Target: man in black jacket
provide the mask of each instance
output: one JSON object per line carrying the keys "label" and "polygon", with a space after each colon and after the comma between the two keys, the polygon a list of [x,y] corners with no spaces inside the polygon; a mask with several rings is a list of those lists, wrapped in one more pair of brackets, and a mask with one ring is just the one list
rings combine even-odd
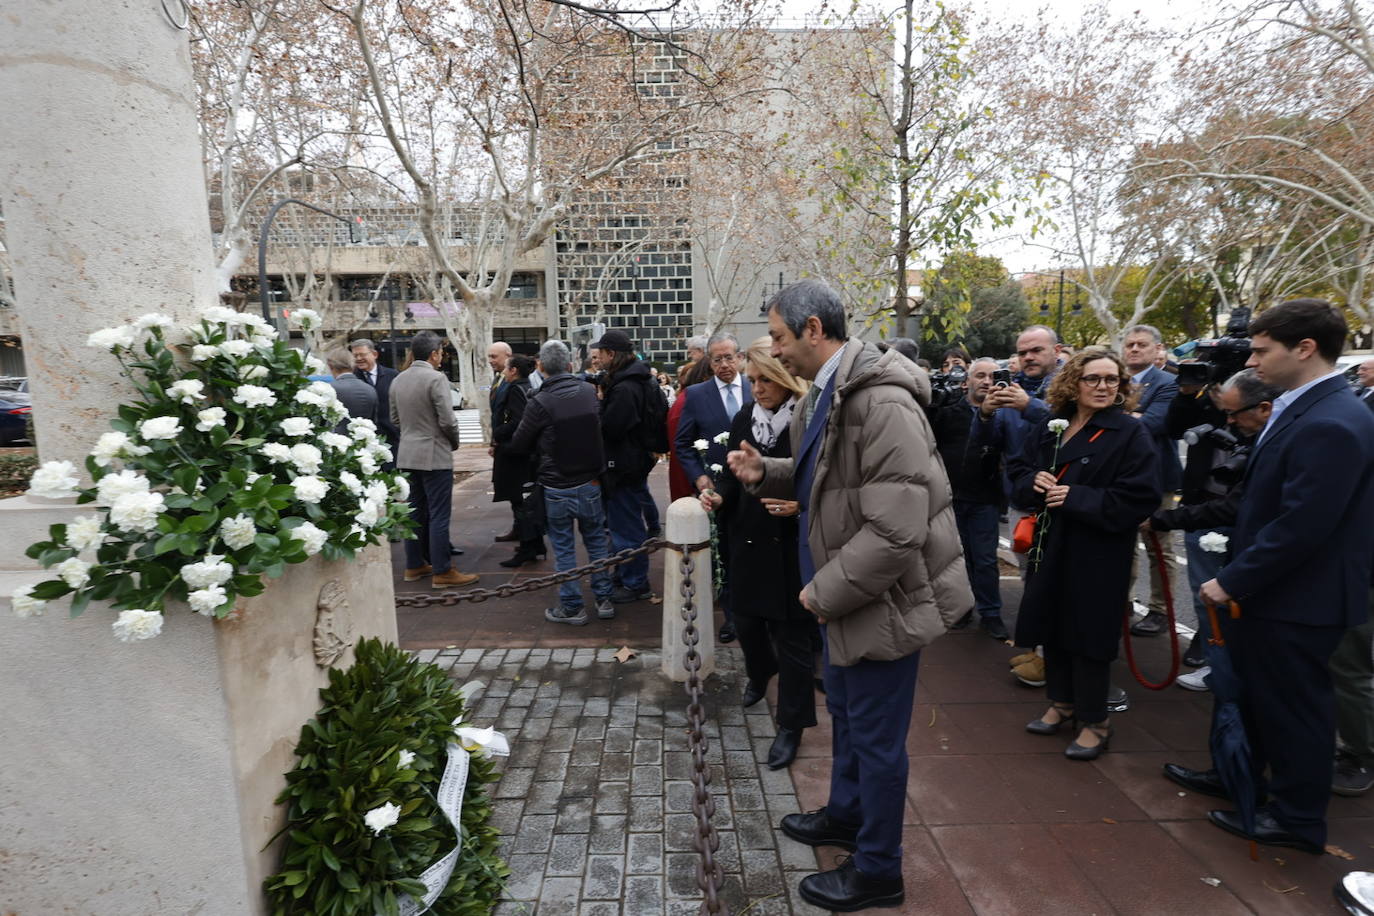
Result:
{"label": "man in black jacket", "polygon": [[[540,348],[538,366],[545,379],[538,392],[532,396],[510,444],[513,453],[538,453],[537,479],[544,491],[547,532],[554,548],[556,571],[565,571],[577,565],[574,523],[578,524],[589,561],[604,559],[609,552],[600,476],[605,464],[600,428],[599,403],[593,386],[570,375],[569,349],[561,341],[548,341]],[[544,617],[551,622],[582,626],[588,622],[580,586],[576,581],[561,584],[559,606],[546,609]],[[609,574],[601,571],[590,578],[599,619],[612,619],[615,615],[611,597],[613,587]]]}
{"label": "man in black jacket", "polygon": [[[928,412],[941,456],[953,490],[955,512],[969,580],[973,589],[980,627],[996,640],[1007,640],[1009,634],[1002,620],[997,553],[1000,516],[1007,506],[1002,481],[1002,454],[999,446],[972,442],[972,427],[993,388],[993,374],[998,368],[996,361],[986,357],[975,360],[968,368],[967,391],[963,396],[948,397],[937,407],[934,401]],[[956,629],[969,626],[971,611],[955,624]]]}

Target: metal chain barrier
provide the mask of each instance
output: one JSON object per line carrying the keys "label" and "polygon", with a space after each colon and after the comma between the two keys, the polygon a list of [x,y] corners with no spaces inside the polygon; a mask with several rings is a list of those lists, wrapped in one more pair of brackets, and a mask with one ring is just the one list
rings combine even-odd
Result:
{"label": "metal chain barrier", "polygon": [[695,564],[692,551],[711,546],[709,541],[702,544],[668,545],[681,551],[681,578],[680,591],[682,599],[683,641],[687,649],[684,661],[688,676],[685,686],[689,699],[687,710],[690,748],[692,755],[693,811],[698,825],[694,840],[700,859],[697,870],[697,883],[705,896],[699,913],[715,916],[729,916],[729,907],[720,896],[724,873],[716,857],[719,847],[719,837],[711,821],[715,811],[715,801],[709,789],[710,772],[706,757],[709,743],[704,730],[706,716],[702,702],[703,690],[700,678],[701,658],[695,649],[699,641],[693,577]]}
{"label": "metal chain barrier", "polygon": [[466,602],[480,603],[493,598],[507,598],[517,594],[535,591],[557,585],[620,566],[637,557],[650,554],[663,548],[668,543],[661,538],[647,540],[638,547],[624,550],[604,558],[573,569],[527,580],[519,583],[509,583],[490,589],[480,588],[463,591],[452,591],[433,594],[398,594],[395,599],[396,607],[410,607],[451,606]]}

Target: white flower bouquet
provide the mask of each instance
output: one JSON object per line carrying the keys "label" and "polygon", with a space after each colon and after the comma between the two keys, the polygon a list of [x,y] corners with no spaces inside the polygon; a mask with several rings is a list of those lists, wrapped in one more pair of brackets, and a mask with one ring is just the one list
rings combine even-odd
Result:
{"label": "white flower bouquet", "polygon": [[306,356],[286,344],[262,318],[217,306],[204,311],[183,345],[169,343],[172,320],[158,314],[90,335],[88,345],[114,353],[139,395],[120,407],[109,431],[99,436],[84,464],[94,484],[83,488],[71,461],[46,462],[32,477],[29,494],[93,504],[95,513],[49,529],[49,539],[29,546],[27,554],[57,576],[20,589],[14,607],[19,617],[41,614],[47,602],[70,595],[73,617],[83,612],[91,600],[108,601],[121,613],[112,628],[117,638],[128,642],[157,636],[169,602],[180,602],[202,615],[221,618],[231,613],[237,598],[261,594],[265,579],[282,575],[285,566],[318,554],[329,560],[352,558],[364,546],[383,542],[391,530],[410,527],[403,477],[378,469],[391,455],[365,422],[354,426],[347,437],[332,430],[349,416],[329,383],[308,380]]}

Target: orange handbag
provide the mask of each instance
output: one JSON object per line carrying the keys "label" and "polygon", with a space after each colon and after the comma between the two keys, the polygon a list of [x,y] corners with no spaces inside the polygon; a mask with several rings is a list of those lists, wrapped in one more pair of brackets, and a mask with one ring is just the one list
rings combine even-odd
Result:
{"label": "orange handbag", "polygon": [[1012,548],[1015,553],[1022,554],[1029,552],[1033,544],[1034,535],[1038,516],[1033,514],[1025,516],[1019,519],[1014,527],[1012,543]]}

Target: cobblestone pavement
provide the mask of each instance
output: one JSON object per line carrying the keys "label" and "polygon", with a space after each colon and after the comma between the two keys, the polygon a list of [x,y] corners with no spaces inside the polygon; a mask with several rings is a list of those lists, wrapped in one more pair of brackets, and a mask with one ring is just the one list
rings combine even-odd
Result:
{"label": "cobblestone pavement", "polygon": [[[497,787],[494,815],[511,872],[506,899],[496,913],[583,916],[697,914],[701,899],[696,874],[685,691],[661,675],[659,653],[648,650],[623,665],[613,658],[614,648],[421,650],[419,658],[444,666],[458,685],[479,679],[487,686],[473,697],[472,714],[478,726],[494,725],[509,737],[513,749]],[[785,814],[800,810],[790,774],[762,766],[775,729],[765,703],[746,710],[739,705],[743,676],[739,650],[719,651],[717,676],[708,680],[711,782],[726,879],[724,895],[735,914],[820,914],[795,896],[799,879],[817,868],[811,849],[784,838],[774,827]]]}

